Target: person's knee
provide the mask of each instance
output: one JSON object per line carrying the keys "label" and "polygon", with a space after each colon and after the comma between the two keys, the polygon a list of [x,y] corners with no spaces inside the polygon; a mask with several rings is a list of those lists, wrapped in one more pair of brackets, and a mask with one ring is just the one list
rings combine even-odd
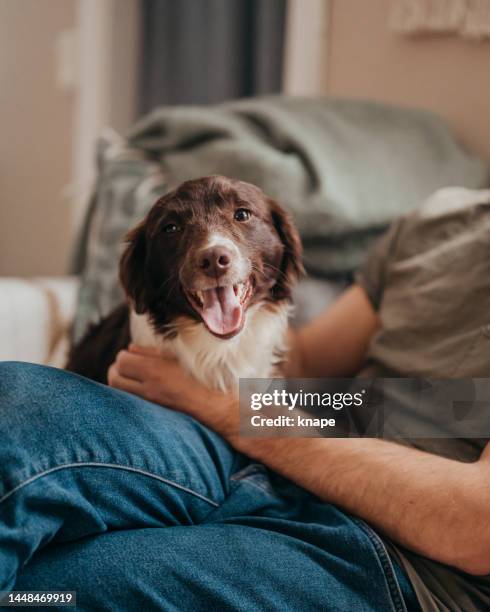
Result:
{"label": "person's knee", "polygon": [[5,428],[10,424],[16,427],[25,424],[31,427],[42,426],[47,423],[56,420],[72,420],[80,407],[80,401],[83,397],[87,411],[91,409],[97,396],[97,389],[102,386],[60,369],[31,363],[11,361],[0,363],[0,416]]}
{"label": "person's knee", "polygon": [[33,377],[38,378],[45,375],[49,376],[51,372],[56,369],[50,367],[28,362],[18,361],[0,361],[0,385],[15,383],[20,380]]}
{"label": "person's knee", "polygon": [[53,368],[50,368],[36,364],[18,361],[5,361],[0,363],[0,405],[6,405],[12,397],[17,396],[19,392],[25,391],[27,388],[34,392],[36,388],[43,388],[47,383],[52,374]]}
{"label": "person's knee", "polygon": [[129,440],[152,438],[158,430],[159,443],[174,448],[178,439],[197,439],[203,436],[204,428],[186,415],[151,404],[136,396],[121,392],[64,370],[35,364],[20,362],[1,362],[0,367],[0,418],[4,426],[21,439],[28,430],[31,436],[42,440],[66,437],[63,432],[77,432],[77,438],[100,439],[102,430],[107,443],[114,447],[119,442],[123,448]]}
{"label": "person's knee", "polygon": [[19,361],[0,361],[0,385],[9,382],[14,381],[24,374],[36,371],[43,367],[36,364]]}
{"label": "person's knee", "polygon": [[27,395],[32,399],[38,396],[38,393],[45,393],[49,388],[51,390],[61,383],[69,383],[69,374],[63,370],[38,364],[16,361],[0,362],[0,404],[6,404],[9,399],[22,397]]}

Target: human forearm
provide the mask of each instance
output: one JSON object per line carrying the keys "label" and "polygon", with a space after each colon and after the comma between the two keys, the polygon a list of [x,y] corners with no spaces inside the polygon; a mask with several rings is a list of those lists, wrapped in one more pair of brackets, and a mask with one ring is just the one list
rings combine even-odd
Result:
{"label": "human forearm", "polygon": [[490,494],[488,490],[488,469],[481,461],[475,464],[464,464],[381,440],[323,439],[304,439],[234,440],[241,450],[324,500],[335,504],[364,519],[393,540],[420,554],[471,573],[485,574],[490,572]]}
{"label": "human forearm", "polygon": [[359,285],[353,285],[342,294],[336,302],[321,315],[300,329],[291,331],[289,339],[289,359],[285,367],[286,377],[328,377],[349,376],[355,374],[364,362],[370,340],[379,323],[377,316],[364,290]]}

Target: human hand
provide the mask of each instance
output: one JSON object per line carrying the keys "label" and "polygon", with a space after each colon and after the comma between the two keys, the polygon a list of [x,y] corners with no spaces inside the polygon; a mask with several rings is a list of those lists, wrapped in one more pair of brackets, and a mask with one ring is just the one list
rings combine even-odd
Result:
{"label": "human hand", "polygon": [[183,369],[173,355],[161,353],[153,349],[130,345],[127,350],[120,351],[108,372],[108,382],[110,386],[139,396],[149,401],[186,413],[223,436],[231,442],[238,437],[238,399],[235,393],[227,394],[209,389],[197,381]]}

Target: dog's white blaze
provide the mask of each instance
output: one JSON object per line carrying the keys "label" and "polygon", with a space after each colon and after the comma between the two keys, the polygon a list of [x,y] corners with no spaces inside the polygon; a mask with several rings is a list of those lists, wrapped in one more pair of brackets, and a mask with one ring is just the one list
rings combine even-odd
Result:
{"label": "dog's white blaze", "polygon": [[208,239],[202,249],[205,250],[213,247],[222,246],[229,249],[231,253],[236,256],[237,274],[240,276],[246,276],[249,272],[247,262],[241,253],[235,242],[228,237],[219,233],[215,232],[209,234]]}
{"label": "dog's white blaze", "polygon": [[238,255],[240,255],[239,249],[232,239],[226,236],[216,232],[217,233],[210,233],[207,241],[203,248],[206,249],[211,248],[217,246],[224,246],[228,248],[233,252]]}
{"label": "dog's white blaze", "polygon": [[131,336],[133,342],[173,353],[185,369],[199,381],[208,387],[223,390],[231,389],[237,386],[239,378],[256,378],[273,376],[280,360],[286,349],[288,318],[290,308],[288,304],[274,305],[257,304],[249,308],[245,325],[240,334],[228,340],[222,340],[212,335],[202,323],[197,323],[187,318],[181,317],[175,324],[176,337],[167,340],[155,333],[147,316],[131,312],[130,324]]}

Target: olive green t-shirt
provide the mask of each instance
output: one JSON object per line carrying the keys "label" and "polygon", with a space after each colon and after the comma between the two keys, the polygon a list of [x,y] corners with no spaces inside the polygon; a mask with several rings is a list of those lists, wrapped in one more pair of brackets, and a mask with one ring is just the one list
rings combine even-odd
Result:
{"label": "olive green t-shirt", "polygon": [[[439,191],[414,212],[395,223],[376,245],[356,278],[365,289],[380,318],[381,326],[371,342],[366,366],[360,375],[373,377],[490,378],[490,190],[478,191],[454,188]],[[399,559],[409,575],[423,610],[475,611],[490,610],[490,576],[475,577],[420,556],[388,542],[388,548]],[[477,461],[487,439],[405,439],[406,444],[446,457],[466,462]]]}

